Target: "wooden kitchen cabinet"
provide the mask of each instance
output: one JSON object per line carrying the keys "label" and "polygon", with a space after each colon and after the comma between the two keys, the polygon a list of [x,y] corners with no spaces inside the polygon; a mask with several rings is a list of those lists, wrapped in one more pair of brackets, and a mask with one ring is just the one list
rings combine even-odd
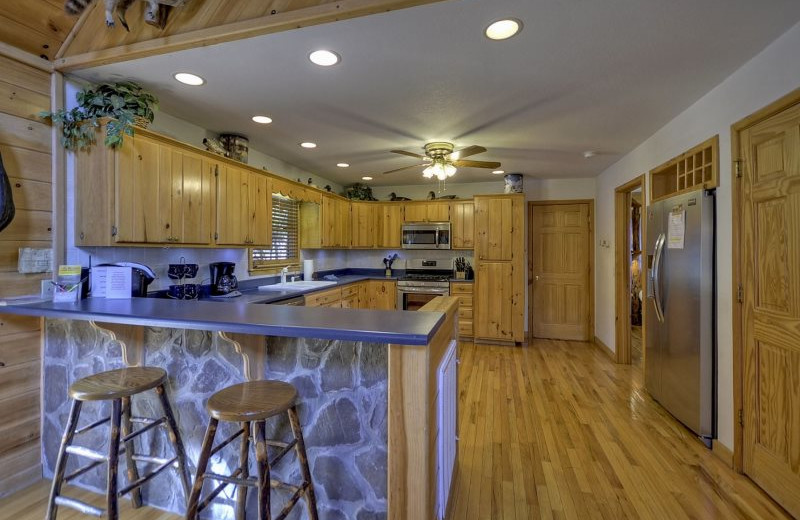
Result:
{"label": "wooden kitchen cabinet", "polygon": [[341,297],[341,308],[347,308],[356,309],[360,308],[359,294],[360,290],[361,282],[352,284],[341,287],[342,294]]}
{"label": "wooden kitchen cabinet", "polygon": [[462,202],[456,202],[451,204],[451,234],[452,232],[451,244],[453,249],[474,249],[475,228],[474,221],[474,204],[471,200]]}
{"label": "wooden kitchen cabinet", "polygon": [[264,175],[228,165],[217,165],[217,212],[216,241],[217,245],[246,246],[271,246],[271,221],[272,191],[270,187],[270,179]]}
{"label": "wooden kitchen cabinet", "polygon": [[374,248],[377,244],[377,230],[379,223],[378,217],[380,208],[379,204],[372,202],[351,202],[351,246],[355,248]]}
{"label": "wooden kitchen cabinet", "polygon": [[428,202],[408,202],[404,204],[404,222],[448,222],[450,219],[450,203],[443,201],[432,201]]}
{"label": "wooden kitchen cabinet", "polygon": [[506,195],[474,196],[475,250],[475,284],[473,297],[474,333],[476,339],[506,342],[522,342],[524,338],[524,289],[525,285],[524,256],[524,196],[520,194]]}
{"label": "wooden kitchen cabinet", "polygon": [[458,330],[460,338],[472,338],[474,335],[473,319],[474,311],[473,301],[474,295],[473,296],[474,282],[450,282],[450,295],[459,299],[459,304],[458,314],[459,320]]}
{"label": "wooden kitchen cabinet", "polygon": [[351,217],[351,201],[337,196],[322,194],[321,204],[305,202],[300,205],[300,247],[309,249],[330,248],[350,248],[352,240],[351,230],[352,226]]}
{"label": "wooden kitchen cabinet", "polygon": [[513,196],[505,195],[495,196],[474,196],[475,256],[477,260],[496,261],[512,261],[514,241],[518,239],[515,235],[515,228],[519,227],[519,235],[521,236],[524,223],[521,218],[516,223],[513,206],[514,202]]}
{"label": "wooden kitchen cabinet", "polygon": [[403,205],[399,203],[375,203],[371,203],[378,206],[378,234],[376,247],[381,248],[401,248],[401,241],[403,218]]}
{"label": "wooden kitchen cabinet", "polygon": [[393,280],[367,280],[367,290],[368,304],[367,308],[381,310],[396,310],[397,296],[397,282]]}
{"label": "wooden kitchen cabinet", "polygon": [[99,146],[76,155],[76,243],[81,246],[105,246],[125,243],[210,245],[212,241],[213,200],[215,189],[213,164],[201,155],[177,147],[158,139],[138,134],[127,138],[120,149],[110,149]]}
{"label": "wooden kitchen cabinet", "polygon": [[513,326],[514,310],[513,311],[514,289],[513,265],[509,262],[483,262],[478,265],[475,281],[475,297],[479,303],[475,309],[474,333],[476,339],[515,341]]}
{"label": "wooden kitchen cabinet", "polygon": [[304,300],[305,306],[310,307],[341,307],[342,291],[341,287],[336,287],[331,289],[320,291],[305,295]]}

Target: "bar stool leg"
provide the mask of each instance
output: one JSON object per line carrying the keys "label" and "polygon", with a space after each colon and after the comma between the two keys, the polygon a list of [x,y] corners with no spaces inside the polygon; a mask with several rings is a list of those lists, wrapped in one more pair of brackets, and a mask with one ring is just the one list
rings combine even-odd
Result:
{"label": "bar stool leg", "polygon": [[[125,453],[127,468],[127,476],[129,482],[136,482],[139,478],[139,472],[133,457],[135,448],[133,439],[125,442],[126,453]],[[123,438],[132,432],[131,413],[131,397],[122,397],[122,415],[121,430]],[[139,508],[142,504],[141,489],[137,488],[131,491],[130,499],[133,508]]]}
{"label": "bar stool leg", "polygon": [[218,419],[210,418],[209,423],[198,460],[197,465],[197,470],[195,479],[187,506],[186,520],[194,520],[197,518],[199,501],[202,490],[204,479],[204,474],[206,471],[216,432],[218,423]]}
{"label": "bar stool leg", "polygon": [[259,520],[271,520],[271,507],[270,498],[271,489],[270,472],[265,435],[265,421],[254,421],[255,431],[256,454],[258,474],[258,516]]}
{"label": "bar stool leg", "polygon": [[[250,437],[250,422],[241,423],[243,431],[240,449],[240,466],[242,470],[240,477],[246,480],[249,476],[249,459]],[[246,516],[246,505],[248,490],[248,486],[238,486],[237,493],[237,499],[236,520],[245,520]]]}
{"label": "bar stool leg", "polygon": [[74,437],[83,401],[73,400],[71,406],[65,430],[62,439],[57,458],[51,489],[46,516],[46,520],[55,520],[57,511],[57,507],[55,504],[55,499],[60,493],[66,468],[67,458],[66,448],[71,444]]}
{"label": "bar stool leg", "polygon": [[117,501],[118,484],[117,480],[120,436],[121,414],[121,399],[116,399],[112,400],[111,429],[109,443],[108,473],[107,488],[107,516],[109,520],[118,520],[118,499]]}
{"label": "bar stool leg", "polygon": [[312,520],[318,520],[318,516],[315,495],[303,437],[295,405],[288,410],[290,423],[296,442],[295,448],[301,470],[302,477],[307,485],[305,496],[309,519]]}
{"label": "bar stool leg", "polygon": [[169,438],[176,453],[178,465],[178,472],[184,492],[184,496],[187,501],[189,497],[191,488],[190,479],[187,466],[187,459],[184,445],[181,438],[179,429],[176,421],[168,398],[163,384],[156,387],[156,391],[160,400],[169,431]]}

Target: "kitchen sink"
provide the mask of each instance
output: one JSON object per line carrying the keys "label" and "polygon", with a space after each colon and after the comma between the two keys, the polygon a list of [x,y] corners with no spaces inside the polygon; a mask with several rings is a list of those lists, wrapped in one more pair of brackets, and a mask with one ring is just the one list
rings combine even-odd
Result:
{"label": "kitchen sink", "polygon": [[300,291],[320,288],[336,284],[336,281],[297,281],[293,282],[279,283],[276,284],[259,286],[258,290],[278,290],[282,291],[291,290]]}

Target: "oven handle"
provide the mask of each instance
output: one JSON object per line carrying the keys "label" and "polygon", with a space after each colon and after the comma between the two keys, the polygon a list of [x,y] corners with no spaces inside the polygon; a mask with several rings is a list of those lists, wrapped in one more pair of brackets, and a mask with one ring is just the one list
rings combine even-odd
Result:
{"label": "oven handle", "polygon": [[409,287],[407,288],[398,288],[398,292],[405,293],[424,293],[444,295],[449,295],[449,288],[435,288],[413,287]]}

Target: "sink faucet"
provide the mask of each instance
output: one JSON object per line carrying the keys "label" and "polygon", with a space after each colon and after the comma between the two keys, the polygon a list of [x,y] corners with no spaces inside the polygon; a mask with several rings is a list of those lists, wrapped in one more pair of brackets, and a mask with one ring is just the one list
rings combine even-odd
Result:
{"label": "sink faucet", "polygon": [[280,283],[283,284],[287,283],[286,282],[286,277],[289,270],[289,267],[287,266],[283,268],[282,268],[280,273],[281,279]]}

